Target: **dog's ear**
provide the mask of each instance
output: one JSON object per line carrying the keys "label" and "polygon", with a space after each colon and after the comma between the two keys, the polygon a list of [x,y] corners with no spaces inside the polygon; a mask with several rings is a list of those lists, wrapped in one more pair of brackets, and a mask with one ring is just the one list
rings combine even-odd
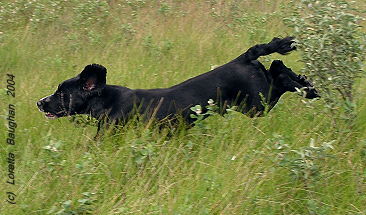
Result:
{"label": "dog's ear", "polygon": [[80,79],[82,86],[82,88],[86,91],[91,91],[99,89],[103,89],[106,84],[106,75],[107,71],[105,67],[101,65],[97,64],[90,64],[89,66],[88,64],[80,74]]}

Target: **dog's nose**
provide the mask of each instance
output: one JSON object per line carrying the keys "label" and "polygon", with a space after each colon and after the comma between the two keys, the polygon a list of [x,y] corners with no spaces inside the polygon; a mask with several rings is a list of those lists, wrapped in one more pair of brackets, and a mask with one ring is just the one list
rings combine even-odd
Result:
{"label": "dog's nose", "polygon": [[50,96],[48,96],[43,98],[42,98],[36,103],[39,108],[41,108],[50,101]]}
{"label": "dog's nose", "polygon": [[42,107],[44,103],[43,100],[40,100],[36,103],[39,108],[41,108]]}

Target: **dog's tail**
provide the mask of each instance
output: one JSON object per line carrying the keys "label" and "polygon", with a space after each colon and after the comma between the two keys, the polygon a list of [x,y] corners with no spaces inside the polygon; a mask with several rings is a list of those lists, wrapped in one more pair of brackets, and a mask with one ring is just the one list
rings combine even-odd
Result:
{"label": "dog's tail", "polygon": [[294,37],[287,37],[282,39],[280,38],[276,38],[276,37],[272,39],[272,41],[266,44],[259,44],[254,46],[250,48],[244,53],[234,60],[244,62],[249,62],[257,59],[261,56],[263,56],[271,54],[276,52],[281,54],[284,55],[291,51],[297,49],[294,45]]}

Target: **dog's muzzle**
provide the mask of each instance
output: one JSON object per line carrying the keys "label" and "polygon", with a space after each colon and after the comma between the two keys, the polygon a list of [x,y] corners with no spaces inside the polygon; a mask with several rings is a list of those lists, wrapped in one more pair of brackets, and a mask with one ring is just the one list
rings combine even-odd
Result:
{"label": "dog's muzzle", "polygon": [[41,112],[45,113],[45,117],[47,117],[49,119],[55,119],[59,117],[55,114],[53,114],[44,110],[44,105],[49,102],[50,102],[50,98],[49,97],[45,97],[41,99],[40,99],[36,104],[40,112]]}
{"label": "dog's muzzle", "polygon": [[41,99],[36,103],[38,108],[41,112],[45,112],[43,106],[44,108],[44,105],[45,103],[50,101],[49,97],[45,97]]}

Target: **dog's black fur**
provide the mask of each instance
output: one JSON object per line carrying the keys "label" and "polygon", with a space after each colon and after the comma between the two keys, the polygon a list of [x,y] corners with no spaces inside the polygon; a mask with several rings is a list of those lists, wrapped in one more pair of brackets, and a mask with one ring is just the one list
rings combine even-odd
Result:
{"label": "dog's black fur", "polygon": [[172,119],[179,114],[187,123],[191,123],[195,120],[190,117],[191,107],[198,104],[205,108],[209,99],[214,99],[224,114],[226,106],[240,105],[238,111],[254,116],[259,115],[265,110],[263,103],[267,104],[270,110],[286,91],[295,92],[297,88],[305,90],[305,98],[313,99],[319,96],[316,90],[305,76],[297,75],[281,61],[277,60],[273,61],[268,71],[256,58],[274,53],[286,54],[295,49],[292,36],[281,39],[275,38],[267,44],[261,44],[253,46],[249,50],[230,62],[211,71],[185,81],[169,88],[147,89],[130,89],[126,87],[114,85],[106,85],[106,68],[97,64],[87,65],[82,72],[75,77],[61,83],[55,93],[37,102],[38,108],[50,118],[55,118],[78,114],[89,114],[99,120],[107,120],[108,122],[125,123],[134,115],[140,113],[148,119],[153,118],[160,120],[168,118]]}

